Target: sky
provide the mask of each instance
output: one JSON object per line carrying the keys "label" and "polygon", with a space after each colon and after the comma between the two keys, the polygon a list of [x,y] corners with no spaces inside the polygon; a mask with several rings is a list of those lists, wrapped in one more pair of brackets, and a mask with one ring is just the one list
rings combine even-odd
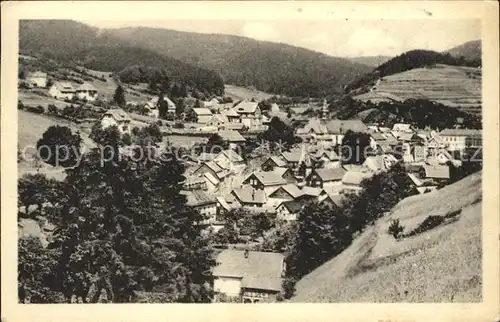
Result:
{"label": "sky", "polygon": [[388,56],[394,56],[413,49],[425,49],[439,51],[443,51],[471,40],[481,39],[481,21],[472,19],[436,19],[372,20],[363,19],[327,20],[254,20],[250,21],[240,20],[130,20],[126,21],[112,20],[101,21],[93,20],[81,21],[89,25],[101,28],[114,28],[142,26],[205,33],[214,33],[227,34],[247,37],[255,39],[288,44],[324,53],[333,56],[344,57],[375,56],[379,55]]}

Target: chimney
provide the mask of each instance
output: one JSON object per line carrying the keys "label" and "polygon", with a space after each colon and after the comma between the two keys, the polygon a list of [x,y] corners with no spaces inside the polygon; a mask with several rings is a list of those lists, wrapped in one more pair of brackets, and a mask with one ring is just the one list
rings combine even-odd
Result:
{"label": "chimney", "polygon": [[244,252],[244,257],[247,258],[248,258],[249,254],[249,250],[247,248]]}

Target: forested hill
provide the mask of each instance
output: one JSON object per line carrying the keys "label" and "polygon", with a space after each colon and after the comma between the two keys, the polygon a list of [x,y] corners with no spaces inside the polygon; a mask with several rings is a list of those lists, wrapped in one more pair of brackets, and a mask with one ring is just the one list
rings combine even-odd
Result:
{"label": "forested hill", "polygon": [[[67,20],[21,20],[20,24],[19,39],[20,52],[35,55],[40,55],[69,64],[82,65],[90,69],[119,73],[125,69],[133,67],[153,67],[160,73],[164,73],[171,79],[210,93],[223,93],[224,81],[218,73],[171,57],[165,56],[153,51],[131,45],[119,39],[102,33],[97,29],[78,22]],[[138,72],[136,79],[122,79],[126,81],[136,81],[141,79],[140,68],[136,68]]]}
{"label": "forested hill", "polygon": [[481,60],[469,60],[465,57],[455,57],[448,53],[442,53],[426,50],[411,50],[393,58],[374,69],[372,72],[367,74],[355,81],[349,84],[346,88],[346,92],[350,92],[354,90],[361,92],[367,91],[367,87],[375,85],[377,79],[390,75],[417,68],[439,64],[463,66],[476,67],[481,66]]}
{"label": "forested hill", "polygon": [[481,40],[473,40],[475,41],[470,41],[460,45],[452,48],[446,51],[448,53],[454,57],[458,58],[463,57],[468,60],[473,61],[481,61],[482,53],[481,44]]}
{"label": "forested hill", "polygon": [[103,33],[123,40],[134,46],[140,47],[218,72],[222,74],[226,83],[241,86],[252,86],[264,92],[294,96],[321,96],[334,92],[342,92],[343,86],[369,72],[374,67],[353,62],[348,59],[333,57],[305,49],[283,44],[261,41],[235,36],[215,34],[205,34],[150,28],[106,29]]}

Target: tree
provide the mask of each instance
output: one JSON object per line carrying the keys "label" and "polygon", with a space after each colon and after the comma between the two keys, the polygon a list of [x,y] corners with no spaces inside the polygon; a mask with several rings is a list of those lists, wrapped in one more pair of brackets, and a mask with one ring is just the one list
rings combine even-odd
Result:
{"label": "tree", "polygon": [[342,140],[341,148],[342,160],[342,164],[363,164],[366,158],[370,148],[370,136],[365,133],[359,133],[348,130]]}
{"label": "tree", "polygon": [[52,104],[49,104],[48,107],[48,113],[53,115],[57,115],[58,114],[58,110],[56,106]]}
{"label": "tree", "polygon": [[238,233],[233,223],[228,223],[222,228],[214,235],[214,242],[218,244],[222,244],[224,245],[237,243],[239,239],[238,238]]}
{"label": "tree", "polygon": [[186,111],[185,118],[185,122],[187,122],[196,123],[198,120],[197,114],[195,113],[194,109],[190,109]]}
{"label": "tree", "polygon": [[44,203],[51,203],[56,204],[59,202],[57,197],[58,183],[55,179],[49,179],[43,174],[38,173],[36,174],[24,174],[18,181],[18,198],[19,206],[24,207],[26,215],[29,215],[29,207],[36,204],[38,213],[43,213]]}
{"label": "tree", "polygon": [[181,116],[184,111],[185,108],[184,103],[184,99],[182,98],[178,98],[176,102],[176,106],[175,113],[176,116]]}
{"label": "tree", "polygon": [[124,107],[126,103],[125,96],[125,92],[122,86],[120,84],[116,89],[113,96],[113,102],[117,105],[121,107]]}
{"label": "tree", "polygon": [[156,93],[158,89],[156,79],[152,78],[151,78],[149,83],[148,85],[148,89],[153,92]]}
{"label": "tree", "polygon": [[218,153],[223,150],[225,150],[229,148],[229,143],[223,140],[221,136],[216,133],[209,137],[207,143],[203,146],[202,150],[204,150],[201,152],[212,153]]}
{"label": "tree", "polygon": [[265,140],[276,144],[280,144],[284,145],[288,147],[296,143],[300,142],[300,138],[294,136],[294,129],[287,125],[277,117],[272,117],[271,121],[267,130],[260,134],[258,138],[261,140]]}
{"label": "tree", "polygon": [[168,113],[168,102],[164,100],[165,94],[164,90],[160,91],[157,106],[158,104],[159,116],[162,119],[166,119],[166,117]]}
{"label": "tree", "polygon": [[37,141],[37,150],[39,155],[43,161],[53,166],[57,166],[70,167],[76,164],[81,154],[80,150],[82,142],[82,140],[79,134],[73,134],[68,127],[55,125],[50,127],[43,133],[42,138]]}

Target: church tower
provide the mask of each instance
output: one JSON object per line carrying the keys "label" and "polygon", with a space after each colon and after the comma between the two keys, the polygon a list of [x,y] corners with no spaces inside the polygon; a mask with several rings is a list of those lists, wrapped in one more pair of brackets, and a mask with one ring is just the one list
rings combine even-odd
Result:
{"label": "church tower", "polygon": [[327,101],[325,98],[323,101],[323,104],[321,112],[321,119],[325,120],[328,119],[329,115],[328,115],[329,113]]}

